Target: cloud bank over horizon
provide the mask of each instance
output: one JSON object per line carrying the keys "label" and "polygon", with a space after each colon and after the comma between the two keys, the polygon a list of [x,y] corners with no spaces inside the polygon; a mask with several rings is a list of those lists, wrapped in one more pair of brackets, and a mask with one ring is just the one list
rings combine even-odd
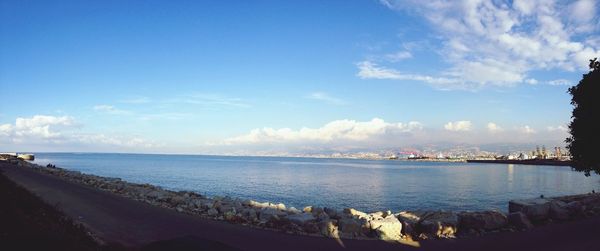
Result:
{"label": "cloud bank over horizon", "polygon": [[78,123],[75,118],[68,116],[37,115],[27,118],[17,118],[14,124],[0,124],[0,149],[7,151],[11,150],[36,151],[98,151],[182,153],[217,154],[233,154],[294,153],[322,151],[340,151],[367,150],[376,151],[384,149],[422,146],[430,144],[480,145],[487,144],[521,144],[535,142],[553,142],[559,145],[568,136],[566,127],[561,125],[535,129],[527,125],[505,129],[492,122],[478,127],[470,121],[450,121],[443,125],[429,126],[417,121],[401,122],[388,122],[379,118],[363,121],[345,119],[331,121],[318,128],[303,127],[298,129],[286,128],[256,128],[245,134],[205,143],[199,143],[195,146],[183,146],[176,144],[149,140],[140,135],[136,137],[83,132],[84,126]]}

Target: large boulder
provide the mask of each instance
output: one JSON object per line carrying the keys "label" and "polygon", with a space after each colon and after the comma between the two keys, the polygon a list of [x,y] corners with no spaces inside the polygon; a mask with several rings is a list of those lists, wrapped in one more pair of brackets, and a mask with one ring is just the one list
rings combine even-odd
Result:
{"label": "large boulder", "polygon": [[437,211],[433,212],[430,212],[422,216],[420,221],[418,225],[420,232],[426,235],[431,236],[442,238],[454,237],[456,232],[457,232],[459,221],[458,215],[456,213],[447,211]]}
{"label": "large boulder", "polygon": [[402,228],[402,223],[393,215],[389,215],[384,218],[372,219],[369,223],[370,228],[376,232],[379,239],[386,241],[396,241],[402,238],[401,232]]}
{"label": "large boulder", "polygon": [[368,217],[368,215],[366,213],[356,210],[353,208],[346,208],[343,210],[344,214],[345,214],[351,217],[359,219],[367,219]]}
{"label": "large boulder", "polygon": [[547,219],[549,215],[550,207],[550,200],[542,198],[535,198],[537,199],[519,200],[515,200],[509,201],[509,213],[520,212],[524,213],[529,219],[535,221],[539,221]]}
{"label": "large boulder", "polygon": [[505,226],[508,222],[507,216],[497,211],[484,211],[482,212],[464,212],[459,215],[459,226],[461,230],[475,229],[480,230],[492,230],[501,228]]}
{"label": "large boulder", "polygon": [[532,224],[525,214],[521,212],[513,212],[508,215],[508,223],[518,229],[529,229],[534,228]]}
{"label": "large boulder", "polygon": [[293,223],[298,224],[296,225],[302,226],[306,223],[310,221],[314,221],[315,219],[315,217],[310,213],[298,213],[300,214],[295,214],[287,215],[286,218]]}
{"label": "large boulder", "polygon": [[570,218],[570,214],[567,203],[564,202],[559,200],[553,200],[550,202],[549,215],[552,219],[559,220],[567,220]]}
{"label": "large boulder", "polygon": [[574,201],[567,203],[567,205],[566,206],[569,211],[569,214],[572,216],[579,216],[583,215],[584,211],[584,207],[582,202],[578,201]]}
{"label": "large boulder", "polygon": [[355,219],[351,218],[341,218],[338,222],[339,229],[342,233],[357,234],[361,232],[362,224],[362,223]]}
{"label": "large boulder", "polygon": [[422,217],[427,214],[426,212],[422,211],[404,211],[397,213],[396,216],[401,222],[403,227],[402,228],[402,232],[407,235],[411,235],[411,236],[415,234],[415,229],[417,225],[421,220]]}

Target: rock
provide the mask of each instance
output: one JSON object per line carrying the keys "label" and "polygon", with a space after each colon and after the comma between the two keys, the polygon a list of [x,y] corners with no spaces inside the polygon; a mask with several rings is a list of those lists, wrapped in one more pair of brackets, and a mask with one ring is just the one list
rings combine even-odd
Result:
{"label": "rock", "polygon": [[338,222],[339,230],[343,233],[355,233],[357,234],[361,232],[362,224],[356,220],[351,218],[341,218]]}
{"label": "rock", "polygon": [[567,203],[564,202],[559,200],[553,200],[550,202],[549,215],[552,219],[559,220],[568,220],[570,217],[569,209],[567,207]]}
{"label": "rock", "polygon": [[275,208],[279,210],[285,210],[286,208],[286,207],[283,203],[279,203],[275,205]]}
{"label": "rock", "polygon": [[327,237],[334,238],[339,238],[338,228],[337,227],[334,220],[326,220],[328,221],[324,221],[319,224],[320,231],[322,235]]}
{"label": "rock", "polygon": [[312,213],[313,207],[311,206],[307,206],[303,208],[303,212],[308,213]]}
{"label": "rock", "polygon": [[368,218],[371,219],[382,219],[384,218],[384,214],[386,213],[379,211],[377,212],[375,212],[368,214]]}
{"label": "rock", "polygon": [[274,220],[278,220],[282,217],[286,215],[286,213],[272,208],[263,208],[265,209],[261,209],[259,213],[259,220],[262,222],[266,222]]}
{"label": "rock", "polygon": [[578,201],[574,201],[567,203],[566,207],[569,211],[569,214],[573,216],[579,216],[583,214],[584,210],[583,203],[582,203]]}
{"label": "rock", "polygon": [[290,213],[295,214],[299,214],[303,212],[299,210],[294,207],[290,207],[287,211]]}
{"label": "rock", "polygon": [[417,211],[412,212],[404,211],[397,214],[396,215],[397,218],[401,221],[403,226],[402,231],[404,234],[414,236],[416,235],[415,229],[419,221],[420,222],[421,221],[421,217],[426,214],[425,212]]}
{"label": "rock", "polygon": [[537,199],[521,200],[513,200],[509,202],[509,213],[517,212],[521,212],[525,214],[529,219],[535,221],[539,221],[547,219],[549,215],[550,207],[550,200],[542,198],[535,198]]}
{"label": "rock", "polygon": [[312,208],[311,213],[315,216],[317,216],[323,213],[324,213],[324,212],[323,208],[317,207],[310,207]]}
{"label": "rock", "polygon": [[318,233],[320,231],[319,224],[315,222],[306,222],[308,223],[304,224],[303,229],[306,233]]}
{"label": "rock", "polygon": [[151,199],[162,200],[166,198],[166,194],[162,191],[157,190],[151,191],[145,195]]}
{"label": "rock", "polygon": [[353,208],[347,208],[342,211],[346,214],[354,218],[363,219],[367,219],[368,217],[368,215],[366,213],[356,210]]}
{"label": "rock", "polygon": [[176,207],[178,205],[183,204],[185,203],[185,199],[181,196],[175,195],[176,196],[172,196],[169,200],[169,204],[170,202],[171,206]]}
{"label": "rock", "polygon": [[254,222],[258,220],[258,216],[256,210],[252,208],[246,208],[248,209],[243,209],[242,214],[242,216],[246,218],[249,221]]}
{"label": "rock", "polygon": [[335,218],[339,215],[338,214],[337,210],[336,210],[332,208],[325,207],[323,210],[330,218]]}
{"label": "rock", "polygon": [[481,212],[466,212],[459,214],[460,223],[459,224],[461,231],[464,230],[474,229],[493,230],[498,229],[504,227],[508,222],[507,217],[503,214],[499,212],[495,211],[485,211]]}
{"label": "rock", "polygon": [[529,229],[534,228],[532,224],[525,214],[521,212],[513,212],[515,213],[511,213],[507,216],[509,224],[517,228],[518,229]]}
{"label": "rock", "polygon": [[208,215],[212,217],[216,216],[218,215],[218,211],[214,208],[210,208],[207,212]]}
{"label": "rock", "polygon": [[370,228],[376,232],[379,239],[386,241],[395,241],[401,239],[402,235],[401,236],[402,224],[394,215],[390,215],[384,218],[371,220],[369,223]]}
{"label": "rock", "polygon": [[228,221],[232,221],[237,218],[236,215],[236,214],[235,210],[231,211],[227,211],[223,213],[223,215],[224,219]]}
{"label": "rock", "polygon": [[453,237],[457,231],[458,223],[458,216],[455,212],[437,211],[428,213],[422,216],[422,220],[419,222],[418,227],[421,232],[425,234],[434,236],[442,238]]}
{"label": "rock", "polygon": [[293,223],[298,224],[296,225],[302,226],[308,222],[310,221],[314,221],[315,219],[315,217],[310,213],[300,213],[302,214],[297,214],[287,215],[286,218]]}

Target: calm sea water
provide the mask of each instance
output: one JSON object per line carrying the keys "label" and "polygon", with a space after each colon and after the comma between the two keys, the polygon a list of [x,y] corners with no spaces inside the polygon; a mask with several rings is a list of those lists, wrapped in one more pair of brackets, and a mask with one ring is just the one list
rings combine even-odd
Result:
{"label": "calm sea water", "polygon": [[117,177],[130,182],[148,183],[172,190],[188,190],[211,196],[220,195],[260,201],[281,202],[289,206],[300,208],[307,205],[327,206],[337,208],[353,207],[364,211],[389,210],[393,211],[423,209],[474,210],[496,209],[507,212],[508,201],[512,199],[537,197],[541,194],[548,196],[566,195],[590,192],[594,189],[600,192],[600,176],[585,177],[582,173],[572,171],[569,167],[460,163],[359,160],[268,157],[236,157],[180,155],[36,153],[36,163],[44,165],[50,163],[64,168],[102,176]]}

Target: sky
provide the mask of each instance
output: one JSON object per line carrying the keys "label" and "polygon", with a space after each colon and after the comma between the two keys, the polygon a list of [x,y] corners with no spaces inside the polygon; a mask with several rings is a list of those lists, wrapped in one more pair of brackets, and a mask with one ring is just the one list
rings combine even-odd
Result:
{"label": "sky", "polygon": [[24,1],[0,0],[0,151],[136,152],[141,153],[247,154],[253,155],[310,151],[349,151],[356,149],[398,148],[443,143],[461,145],[541,143],[560,146],[567,136],[572,107],[567,89],[578,82],[588,70],[589,59],[600,56],[600,33],[599,2],[594,0],[564,1],[404,0],[318,1]]}

